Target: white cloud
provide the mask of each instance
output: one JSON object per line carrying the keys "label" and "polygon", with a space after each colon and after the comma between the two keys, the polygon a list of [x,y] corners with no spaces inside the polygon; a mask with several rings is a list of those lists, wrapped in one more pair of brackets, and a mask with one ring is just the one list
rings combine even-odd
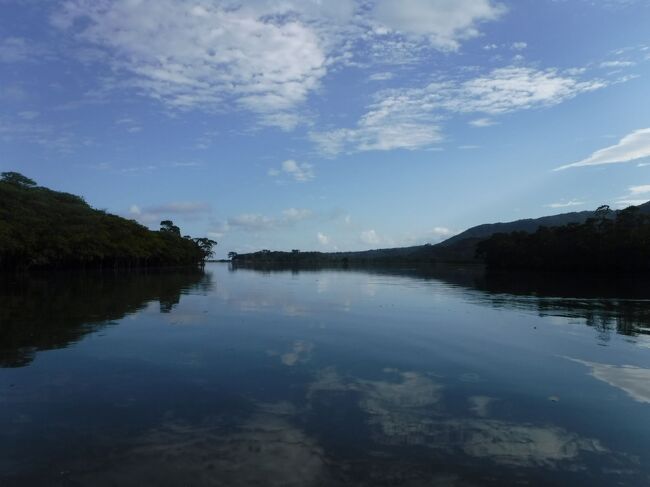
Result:
{"label": "white cloud", "polygon": [[328,246],[330,242],[330,237],[320,232],[317,233],[317,238],[320,245],[324,246]]}
{"label": "white cloud", "polygon": [[457,232],[445,227],[435,227],[430,233],[431,236],[435,239],[442,240],[450,237],[457,234]]}
{"label": "white cloud", "polygon": [[142,207],[136,204],[131,205],[129,209],[129,215],[139,222],[147,225],[156,224],[163,220],[178,217],[186,221],[195,220],[211,212],[211,208],[209,204],[202,202],[172,202],[166,204]]}
{"label": "white cloud", "polygon": [[371,81],[383,81],[392,79],[394,76],[394,74],[390,72],[379,72],[371,74],[368,79]]}
{"label": "white cloud", "polygon": [[616,61],[610,61],[602,62],[600,65],[601,68],[615,68],[630,67],[635,65],[635,63],[631,61],[624,61],[618,60]]}
{"label": "white cloud", "polygon": [[315,174],[313,170],[313,165],[308,163],[299,163],[291,159],[283,162],[280,169],[272,168],[268,170],[268,175],[272,177],[277,177],[284,174],[298,182],[305,182],[313,180],[315,178]]}
{"label": "white cloud", "polygon": [[36,111],[26,110],[28,111],[22,111],[18,113],[18,115],[21,119],[26,120],[32,120],[36,119],[40,117],[40,112]]}
{"label": "white cloud", "polygon": [[7,63],[22,62],[32,60],[39,51],[34,46],[29,44],[28,41],[23,38],[15,37],[6,37],[0,41],[0,62]]}
{"label": "white cloud", "polygon": [[629,188],[630,193],[633,195],[637,195],[650,193],[650,185],[641,185],[637,186],[633,186]]}
{"label": "white cloud", "polygon": [[615,208],[625,208],[629,206],[638,206],[647,202],[650,197],[650,184],[646,185],[637,185],[629,187],[626,195],[619,197],[614,203]]}
{"label": "white cloud", "polygon": [[298,222],[310,218],[312,215],[312,211],[307,209],[288,208],[290,209],[283,210],[282,214],[283,214],[284,221],[289,222]]}
{"label": "white cloud", "polygon": [[498,20],[506,11],[505,7],[490,0],[402,0],[398,2],[391,0],[377,0],[373,13],[374,20],[384,29],[410,36],[426,38],[432,46],[438,49],[450,51],[457,50],[461,41],[479,36],[478,26],[481,22]]}
{"label": "white cloud", "polygon": [[230,104],[258,114],[260,123],[290,129],[300,120],[295,111],[318,86],[326,71],[328,52],[332,47],[314,24],[302,19],[285,15],[296,9],[303,13],[315,15],[331,9],[309,2],[310,9],[298,2],[246,2],[239,5],[234,2],[198,0],[187,2],[171,0],[120,0],[110,1],[71,0],[52,18],[55,26],[76,31],[76,37],[111,51],[114,68],[132,74],[131,84],[143,93],[175,109],[221,110]]}
{"label": "white cloud", "polygon": [[615,202],[615,206],[618,208],[625,208],[631,206],[638,206],[648,202],[648,200],[646,199],[620,199]]}
{"label": "white cloud", "polygon": [[528,47],[528,44],[526,42],[518,41],[520,42],[515,42],[511,45],[511,49],[519,51],[524,50]]}
{"label": "white cloud", "polygon": [[638,130],[622,138],[618,144],[597,151],[587,158],[577,162],[559,167],[555,169],[556,171],[574,167],[581,167],[608,164],[623,163],[648,157],[650,157],[650,128]]}
{"label": "white cloud", "polygon": [[275,219],[258,214],[243,214],[230,218],[227,222],[228,227],[240,228],[244,230],[258,231],[263,230],[270,229],[276,226],[276,219]]}
{"label": "white cloud", "polygon": [[555,105],[585,92],[592,91],[604,87],[606,83],[600,80],[581,81],[570,75],[562,73],[556,69],[539,70],[534,68],[512,66],[496,69],[487,75],[466,81],[458,88],[452,89],[452,93],[444,100],[448,108],[460,112],[481,112],[494,115],[543,106]]}
{"label": "white cloud", "polygon": [[271,217],[255,213],[243,214],[229,218],[225,224],[226,228],[237,228],[246,231],[258,231],[273,230],[285,227],[289,227],[308,219],[313,216],[313,211],[306,209],[290,208],[282,211],[281,217]]}
{"label": "white cloud", "polygon": [[582,206],[586,203],[581,201],[575,200],[568,200],[570,201],[565,201],[553,203],[545,205],[545,207],[550,208],[558,209],[559,208],[565,208],[577,206]]}
{"label": "white cloud", "polygon": [[129,117],[123,117],[115,121],[116,126],[124,128],[127,132],[132,133],[137,133],[143,130],[142,129],[141,125],[135,120]]}
{"label": "white cloud", "polygon": [[[92,145],[93,140],[72,132],[65,126],[58,124],[53,124],[45,123],[40,121],[38,112],[23,111],[18,113],[16,117],[11,118],[0,114],[0,142],[13,142],[18,141],[32,145],[38,146],[63,153],[68,153],[80,147],[88,146]],[[0,90],[0,98],[2,98],[2,90]]]}
{"label": "white cloud", "polygon": [[474,127],[481,128],[489,127],[497,124],[497,122],[492,119],[488,118],[481,118],[470,121],[469,124]]}
{"label": "white cloud", "polygon": [[360,235],[360,239],[362,243],[369,245],[376,245],[380,244],[382,240],[375,230],[371,229],[372,230],[363,231]]}
{"label": "white cloud", "polygon": [[590,369],[590,373],[594,378],[620,390],[636,401],[642,403],[650,403],[650,369],[646,369],[630,365],[624,365],[620,366],[607,364],[596,363],[570,358],[569,360],[582,364]]}
{"label": "white cloud", "polygon": [[[420,88],[407,88],[384,90],[375,95],[375,100],[354,128],[342,128],[324,132],[315,132],[310,135],[323,152],[330,154],[348,151],[407,149],[411,150],[429,147],[443,140],[440,121],[449,114],[480,113],[495,116],[516,111],[556,105],[583,93],[605,87],[607,82],[599,80],[582,81],[573,76],[555,69],[540,70],[528,67],[508,66],[461,82],[448,80],[437,81]],[[489,126],[493,121],[489,118],[474,120],[473,125],[479,127]]]}

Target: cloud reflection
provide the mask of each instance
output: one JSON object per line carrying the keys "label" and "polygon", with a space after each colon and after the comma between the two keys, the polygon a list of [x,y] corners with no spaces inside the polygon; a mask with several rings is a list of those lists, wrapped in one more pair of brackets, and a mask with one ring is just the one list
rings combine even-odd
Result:
{"label": "cloud reflection", "polygon": [[597,379],[623,391],[636,401],[643,403],[650,403],[650,369],[647,369],[629,365],[618,366],[585,361],[569,358],[573,361],[589,367],[591,370],[590,374]]}
{"label": "cloud reflection", "polygon": [[229,432],[215,420],[196,425],[181,421],[170,421],[132,441],[130,447],[110,457],[96,460],[96,465],[88,465],[82,470],[90,473],[76,475],[71,480],[96,487],[119,485],[124,486],[154,485],[158,486],[203,485],[249,486],[254,485],[294,487],[328,484],[329,475],[323,450],[313,439],[291,424],[286,418],[294,413],[292,406],[280,402],[252,417],[233,432]]}
{"label": "cloud reflection", "polygon": [[475,459],[484,459],[506,466],[555,468],[562,462],[577,462],[582,454],[589,453],[603,454],[608,451],[598,440],[582,437],[558,426],[523,423],[488,418],[489,406],[496,399],[480,396],[470,397],[471,410],[479,417],[464,418],[446,411],[444,405],[444,388],[434,377],[413,372],[401,372],[387,368],[387,380],[365,380],[340,376],[332,368],[324,370],[310,388],[309,394],[312,400],[318,400],[318,394],[346,391],[352,391],[357,394],[359,407],[366,412],[375,442],[393,446],[419,446],[435,450],[440,454],[457,455],[462,454]]}

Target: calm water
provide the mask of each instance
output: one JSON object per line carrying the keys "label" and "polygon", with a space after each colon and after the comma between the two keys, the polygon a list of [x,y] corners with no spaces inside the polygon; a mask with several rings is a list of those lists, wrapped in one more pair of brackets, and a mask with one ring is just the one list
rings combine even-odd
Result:
{"label": "calm water", "polygon": [[472,269],[267,272],[229,269],[227,265],[213,264],[204,272],[170,272],[139,274],[75,273],[0,280],[0,485],[41,486],[309,486],[313,485],[406,486],[650,486],[650,300],[650,282],[573,281],[516,275],[484,276]]}

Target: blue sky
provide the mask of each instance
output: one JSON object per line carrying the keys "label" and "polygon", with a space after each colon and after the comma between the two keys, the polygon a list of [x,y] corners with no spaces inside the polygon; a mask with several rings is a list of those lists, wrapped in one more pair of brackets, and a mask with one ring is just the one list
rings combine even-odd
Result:
{"label": "blue sky", "polygon": [[219,255],[260,249],[351,250],[436,242],[476,224],[590,209],[606,203],[618,208],[650,199],[650,2],[639,0],[247,0],[0,0],[0,169],[20,171],[46,186],[83,195],[89,203],[156,228],[161,219],[173,219],[186,233],[218,239]]}

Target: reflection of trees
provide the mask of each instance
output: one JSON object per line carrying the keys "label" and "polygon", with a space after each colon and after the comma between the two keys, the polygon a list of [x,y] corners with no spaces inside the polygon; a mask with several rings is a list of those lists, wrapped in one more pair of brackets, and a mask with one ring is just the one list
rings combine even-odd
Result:
{"label": "reflection of trees", "polygon": [[113,321],[144,308],[148,302],[159,300],[161,312],[169,312],[179,302],[181,294],[190,289],[210,287],[210,276],[196,269],[137,272],[85,272],[57,273],[45,275],[3,277],[0,281],[0,367],[21,367],[31,362],[38,351],[65,347]]}
{"label": "reflection of trees", "polygon": [[498,308],[534,310],[541,316],[561,316],[566,318],[583,320],[586,325],[595,328],[602,339],[607,340],[612,332],[630,336],[650,334],[650,280],[631,276],[592,275],[578,274],[508,272],[484,272],[481,268],[474,271],[447,269],[442,275],[429,272],[427,277],[481,292],[471,295],[471,299]]}
{"label": "reflection of trees", "polygon": [[299,269],[268,265],[263,267],[248,266],[237,270],[269,274],[275,272],[314,272],[337,269],[341,272],[360,272],[378,275],[387,275],[442,283],[453,288],[469,291],[464,293],[466,299],[493,307],[536,311],[539,315],[559,316],[583,320],[586,325],[595,328],[603,340],[607,340],[613,332],[629,336],[650,335],[650,279],[637,276],[619,276],[594,274],[492,271],[486,272],[483,267],[471,265],[422,265],[410,268],[398,267],[376,267],[368,266],[345,269],[328,267]]}

